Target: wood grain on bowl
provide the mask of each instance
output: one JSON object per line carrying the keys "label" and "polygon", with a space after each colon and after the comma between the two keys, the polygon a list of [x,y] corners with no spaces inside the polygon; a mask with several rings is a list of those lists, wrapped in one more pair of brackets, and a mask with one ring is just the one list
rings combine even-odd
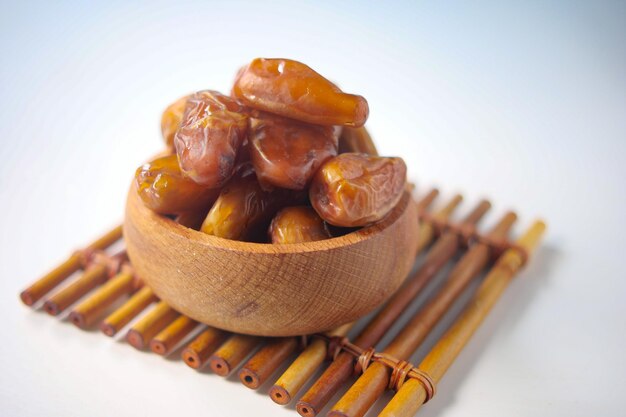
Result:
{"label": "wood grain on bowl", "polygon": [[176,310],[200,322],[223,329],[241,333],[266,336],[284,336],[305,334],[327,330],[365,315],[383,302],[400,286],[413,264],[417,248],[418,215],[414,201],[408,191],[388,216],[379,223],[340,237],[321,241],[286,245],[261,244],[227,240],[189,229],[144,207],[132,185],[127,200],[124,234],[129,256],[137,273],[154,291],[158,296]]}

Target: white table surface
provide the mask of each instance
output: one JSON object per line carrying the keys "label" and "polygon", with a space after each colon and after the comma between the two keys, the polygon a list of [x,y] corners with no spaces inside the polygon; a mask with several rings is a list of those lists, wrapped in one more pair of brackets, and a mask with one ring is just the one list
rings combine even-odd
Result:
{"label": "white table surface", "polygon": [[542,2],[514,5],[484,2],[470,4],[406,4],[313,2],[296,6],[294,2],[279,2],[270,7],[251,2],[112,2],[51,5],[56,2],[3,2],[0,17],[0,308],[3,335],[0,344],[0,416],[116,416],[296,415],[294,409],[275,406],[263,391],[251,392],[234,379],[190,371],[181,361],[138,352],[122,341],[107,339],[97,331],[85,332],[20,304],[18,292],[76,248],[121,219],[126,188],[136,166],[162,147],[157,124],[164,105],[186,92],[207,87],[227,91],[237,68],[255,56],[282,56],[302,60],[350,91],[367,96],[371,111],[369,127],[383,154],[404,156],[421,192],[436,184],[446,197],[459,190],[467,196],[465,211],[482,196],[490,197],[495,205],[485,224],[490,225],[509,207],[521,214],[516,234],[538,216],[550,224],[545,241],[528,268],[516,279],[440,384],[438,396],[421,411],[423,416],[622,416],[626,385],[625,346],[626,280],[624,275],[626,148],[626,5],[615,2]]}

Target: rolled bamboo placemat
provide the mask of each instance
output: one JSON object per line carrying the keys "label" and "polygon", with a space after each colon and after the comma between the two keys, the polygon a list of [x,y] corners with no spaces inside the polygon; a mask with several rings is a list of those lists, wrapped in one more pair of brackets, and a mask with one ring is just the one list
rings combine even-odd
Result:
{"label": "rolled bamboo placemat", "polygon": [[226,376],[242,362],[262,341],[261,337],[238,334],[234,334],[228,338],[224,344],[209,358],[209,367],[217,374],[221,376]]}
{"label": "rolled bamboo placemat", "polygon": [[[439,382],[448,369],[487,315],[513,278],[523,265],[526,259],[536,247],[545,230],[545,224],[537,220],[517,242],[518,247],[507,250],[497,261],[463,312],[451,327],[442,337],[419,365],[419,369],[428,376],[435,384]],[[423,383],[410,377],[405,383],[400,386],[396,394],[379,415],[379,417],[410,417],[414,415],[424,402],[428,400],[428,392]]]}
{"label": "rolled bamboo placemat", "polygon": [[[427,254],[423,264],[391,298],[354,341],[354,345],[366,349],[374,346],[385,334],[415,297],[447,262],[454,256],[460,245],[459,237],[454,232],[446,232],[440,236]],[[354,357],[349,352],[342,352],[337,354],[334,360],[321,376],[297,403],[296,408],[303,417],[313,417],[323,408],[353,372]],[[478,222],[490,207],[490,203],[483,199],[461,224],[471,226]]]}
{"label": "rolled bamboo placemat", "polygon": [[107,281],[104,285],[73,309],[69,316],[71,322],[80,328],[85,328],[91,326],[105,311],[111,304],[124,295],[132,292],[135,286],[135,282],[133,274],[129,268],[125,268],[115,276]]}
{"label": "rolled bamboo placemat", "polygon": [[150,304],[158,300],[156,296],[150,288],[146,286],[143,286],[124,304],[105,319],[100,326],[101,331],[106,335],[112,337],[127,324],[144,310]]}
{"label": "rolled bamboo placemat", "polygon": [[157,333],[176,319],[180,315],[162,300],[156,306],[132,326],[132,328],[127,332],[126,339],[130,345],[140,350],[145,348],[147,344]]}
{"label": "rolled bamboo placemat", "polygon": [[162,330],[150,341],[149,346],[153,352],[163,356],[168,355],[176,345],[196,328],[198,324],[195,320],[191,319],[183,315],[181,315]]}
{"label": "rolled bamboo placemat", "polygon": [[204,331],[197,336],[181,353],[182,358],[188,366],[194,369],[201,369],[208,361],[210,357],[224,341],[228,334],[228,332],[212,327],[207,327]]}
{"label": "rolled bamboo placemat", "polygon": [[[429,333],[471,281],[486,267],[490,257],[490,247],[485,243],[477,243],[471,247],[459,261],[451,272],[446,283],[407,323],[382,353],[396,360],[406,360],[418,348]],[[335,417],[362,417],[383,393],[389,384],[392,369],[381,362],[372,362],[358,379],[333,407],[328,416]],[[508,232],[516,219],[516,215],[512,213],[507,213],[486,237],[501,241],[506,238]]]}
{"label": "rolled bamboo placemat", "polygon": [[20,294],[20,298],[26,305],[31,306],[75,272],[79,270],[84,262],[84,251],[104,250],[121,238],[122,234],[122,226],[119,225],[98,238],[87,246],[85,250],[74,252],[68,259],[44,276],[31,285]]}

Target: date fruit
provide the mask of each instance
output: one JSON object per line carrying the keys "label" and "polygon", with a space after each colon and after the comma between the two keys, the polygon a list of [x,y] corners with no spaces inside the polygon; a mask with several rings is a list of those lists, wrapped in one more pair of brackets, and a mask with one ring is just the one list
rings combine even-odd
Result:
{"label": "date fruit", "polygon": [[166,108],[162,115],[161,122],[161,129],[164,140],[168,148],[173,148],[174,144],[174,137],[176,132],[180,126],[187,102],[190,96],[188,95],[177,100]]}
{"label": "date fruit", "polygon": [[401,197],[406,183],[406,166],[402,158],[390,157],[380,157],[354,153],[344,153],[327,161],[318,171],[314,177],[309,190],[309,196],[312,205],[322,219],[335,226],[350,227],[364,226],[382,219],[397,204]]}
{"label": "date fruit", "polygon": [[184,212],[179,215],[175,218],[176,222],[188,228],[195,230],[199,230],[211,206],[198,210]]}
{"label": "date fruit", "polygon": [[309,123],[323,125],[362,126],[367,119],[369,110],[367,101],[362,96],[344,93],[335,85],[306,65],[297,61],[286,59],[271,59],[257,58],[239,72],[236,79],[231,93],[248,106],[275,114]]}
{"label": "date fruit", "polygon": [[138,168],[135,175],[135,180],[139,196],[145,205],[152,210],[161,214],[178,214],[189,211],[199,210],[210,207],[219,194],[219,189],[209,189],[196,183],[192,180],[183,175],[179,167],[176,155],[170,155],[158,158]]}
{"label": "date fruit", "polygon": [[374,156],[378,156],[378,153],[371,137],[365,127],[354,128],[348,127],[344,127],[340,134],[339,139],[338,154],[349,152],[358,153],[362,153]]}
{"label": "date fruit", "polygon": [[210,188],[221,187],[229,180],[234,171],[239,150],[247,135],[248,117],[243,112],[243,106],[234,99],[215,91],[205,90],[194,94],[187,101],[181,125],[175,135],[174,141],[181,169],[185,174],[198,183]]}
{"label": "date fruit", "polygon": [[272,190],[266,190],[261,187],[250,165],[244,165],[238,168],[238,172],[221,191],[216,201],[210,210],[200,229],[204,233],[232,240],[261,241],[266,237],[266,230],[271,220],[278,210],[286,206],[300,203],[305,197],[304,193],[299,193],[288,190],[276,188]]}
{"label": "date fruit", "polygon": [[279,187],[297,190],[301,190],[306,187],[317,170],[326,160],[337,155],[337,141],[332,127],[312,125],[284,118],[273,117],[252,120],[249,137],[251,159],[258,178],[262,185],[268,184]]}
{"label": "date fruit", "polygon": [[322,240],[332,237],[326,224],[318,215],[313,208],[306,206],[298,206],[296,207],[288,207],[281,210],[273,219],[269,229],[271,243],[278,244],[285,244],[307,242]]}

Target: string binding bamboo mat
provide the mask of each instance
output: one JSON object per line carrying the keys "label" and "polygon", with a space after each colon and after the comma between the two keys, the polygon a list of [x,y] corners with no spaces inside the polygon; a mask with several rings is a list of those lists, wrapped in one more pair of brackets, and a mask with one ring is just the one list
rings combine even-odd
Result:
{"label": "string binding bamboo mat", "polygon": [[[111,337],[123,332],[129,344],[138,350],[149,350],[163,356],[178,354],[189,367],[197,370],[209,367],[216,374],[224,377],[236,372],[244,386],[255,390],[271,380],[269,396],[275,403],[283,405],[295,402],[297,412],[304,417],[312,417],[326,410],[330,416],[363,416],[387,389],[396,393],[380,412],[380,416],[412,416],[423,404],[436,397],[437,384],[511,281],[530,259],[545,229],[544,222],[536,221],[516,240],[509,240],[509,232],[517,218],[513,212],[505,213],[491,230],[482,233],[476,225],[491,207],[490,203],[483,200],[460,221],[451,220],[463,197],[457,195],[436,211],[430,209],[439,193],[433,189],[418,201],[420,219],[419,250],[416,266],[403,285],[376,313],[356,323],[347,324],[323,334],[281,338],[266,338],[232,333],[200,324],[174,310],[161,300],[136,276],[124,250],[112,253],[112,247],[121,245],[122,227],[116,227],[82,249],[71,254],[67,260],[19,294],[26,305],[43,310],[54,316],[66,317],[80,329],[99,327],[104,334]],[[409,363],[409,359],[463,292],[477,279],[481,280],[460,314],[418,364]],[[400,330],[394,331],[394,324],[402,317],[405,321],[408,308],[425,287],[434,279],[442,281],[437,289],[409,318]],[[332,405],[331,398],[347,386],[347,392]],[[347,338],[351,330],[360,329],[354,337]],[[384,346],[378,346],[383,338],[392,340]]]}

